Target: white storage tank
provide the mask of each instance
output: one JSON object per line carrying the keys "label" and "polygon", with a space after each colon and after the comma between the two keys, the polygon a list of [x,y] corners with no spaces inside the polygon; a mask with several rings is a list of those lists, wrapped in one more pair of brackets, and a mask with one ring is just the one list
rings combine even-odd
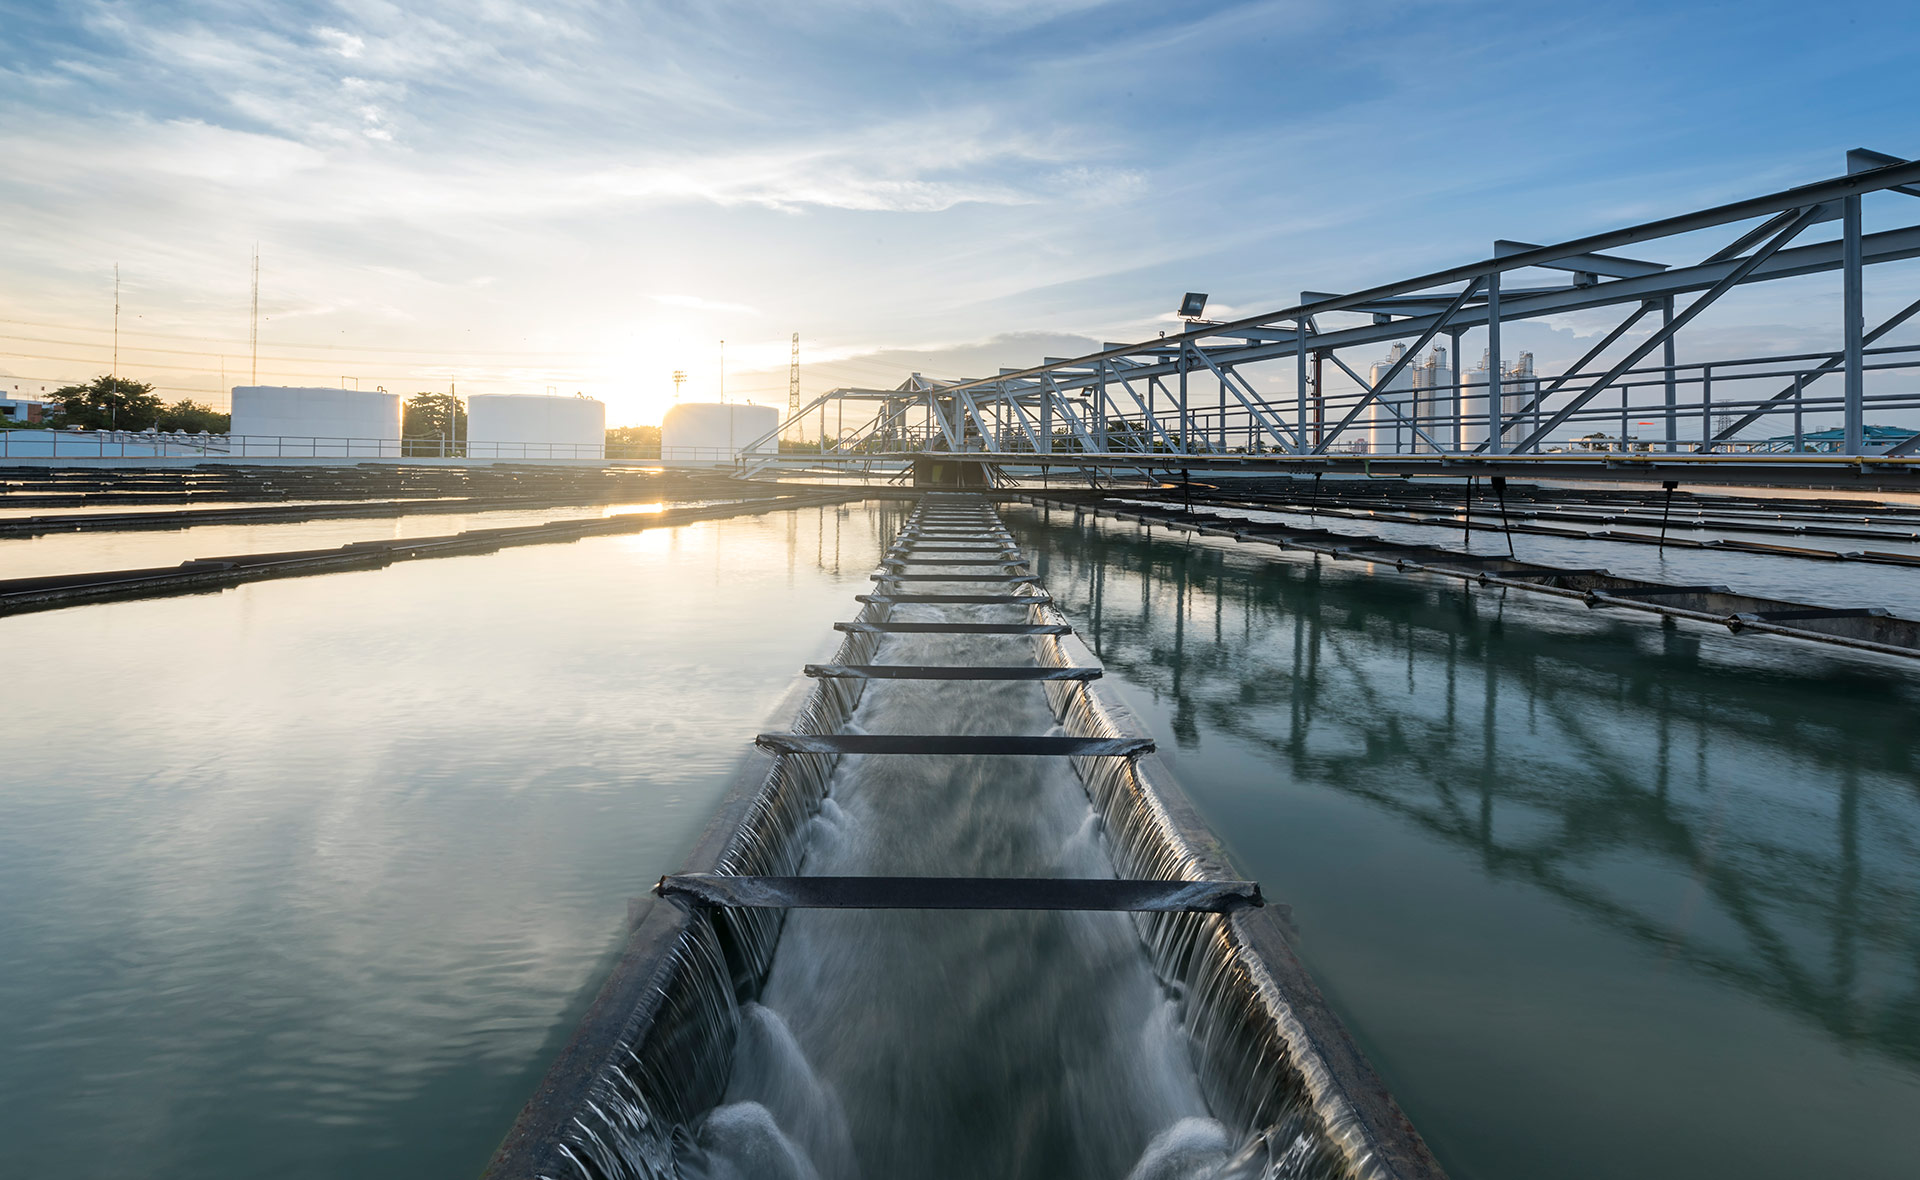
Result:
{"label": "white storage tank", "polygon": [[587,397],[508,394],[475,394],[467,398],[467,456],[479,458],[604,458],[606,423],[605,403]]}
{"label": "white storage tank", "polygon": [[[1481,421],[1462,423],[1460,449],[1471,450],[1487,440],[1489,429],[1487,418],[1488,355],[1483,349],[1483,357],[1478,368],[1461,376],[1463,388],[1459,396],[1462,417],[1478,416]],[[1539,385],[1534,369],[1534,358],[1532,352],[1522,351],[1516,363],[1504,369],[1501,382],[1501,418],[1511,420],[1531,403]],[[1511,446],[1524,439],[1535,427],[1540,414],[1535,412],[1522,422],[1508,424],[1503,434],[1504,445]]]}
{"label": "white storage tank", "polygon": [[748,404],[684,403],[673,406],[665,415],[661,428],[662,460],[729,462],[758,441],[749,453],[773,455],[778,451],[778,439],[769,436],[780,426],[780,412],[773,407]]}
{"label": "white storage tank", "polygon": [[[1368,451],[1375,454],[1392,454],[1413,452],[1417,438],[1409,424],[1413,419],[1415,395],[1414,376],[1411,363],[1399,371],[1386,389],[1382,390],[1370,409]],[[1368,382],[1378,387],[1381,377],[1406,353],[1404,344],[1394,344],[1385,359],[1369,368]]]}
{"label": "white storage tank", "polygon": [[392,457],[400,455],[402,400],[399,394],[330,388],[252,386],[231,389],[231,433],[233,454],[332,457]]}
{"label": "white storage tank", "polygon": [[1435,346],[1424,360],[1410,366],[1414,374],[1414,407],[1422,428],[1434,442],[1419,441],[1415,449],[1421,452],[1431,452],[1435,445],[1444,450],[1454,450],[1453,431],[1453,411],[1456,400],[1452,390],[1453,376],[1448,364],[1448,350]]}

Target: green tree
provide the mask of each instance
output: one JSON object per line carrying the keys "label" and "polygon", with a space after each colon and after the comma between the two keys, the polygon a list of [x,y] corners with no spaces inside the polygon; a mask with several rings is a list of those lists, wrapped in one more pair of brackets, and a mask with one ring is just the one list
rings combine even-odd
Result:
{"label": "green tree", "polygon": [[46,395],[53,408],[51,425],[58,428],[73,427],[138,431],[154,426],[164,404],[154,393],[151,385],[124,378],[102,375],[89,384],[64,386]]}
{"label": "green tree", "polygon": [[608,428],[605,433],[606,454],[611,458],[637,458],[658,456],[661,443],[661,427],[642,425],[636,426]]}
{"label": "green tree", "polygon": [[210,406],[187,399],[183,399],[162,409],[155,424],[163,431],[191,433],[226,433],[230,430],[231,414],[215,411]]}
{"label": "green tree", "polygon": [[402,430],[405,454],[422,456],[463,455],[467,431],[467,414],[464,405],[455,395],[424,392],[410,397],[404,405]]}

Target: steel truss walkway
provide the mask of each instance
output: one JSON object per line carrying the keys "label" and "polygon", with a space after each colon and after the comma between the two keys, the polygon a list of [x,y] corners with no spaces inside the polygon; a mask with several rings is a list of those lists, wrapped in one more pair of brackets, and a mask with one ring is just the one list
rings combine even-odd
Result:
{"label": "steel truss walkway", "polygon": [[[1483,261],[1347,293],[1303,292],[1297,305],[1224,323],[1193,318],[1181,333],[962,381],[910,377],[891,389],[841,388],[816,397],[753,446],[820,426],[820,453],[767,459],[754,470],[809,468],[896,474],[916,453],[969,452],[1000,468],[1079,468],[1090,478],[1112,472],[1199,467],[1698,482],[1920,488],[1920,433],[1889,440],[1868,430],[1867,415],[1920,409],[1920,347],[1887,339],[1920,310],[1919,299],[1867,322],[1864,270],[1920,256],[1920,223],[1866,233],[1862,203],[1871,196],[1899,221],[1920,213],[1920,163],[1862,149],[1848,153],[1846,174],[1804,186],[1545,246],[1500,239]],[[1678,362],[1675,337],[1736,287],[1835,272],[1842,279],[1836,351]],[[1506,323],[1611,308],[1622,318],[1557,376],[1517,369],[1501,337]],[[833,440],[824,436],[827,409],[859,424]],[[1488,354],[1481,370],[1462,370],[1468,336]],[[1489,405],[1489,372],[1498,374],[1499,396]]]}

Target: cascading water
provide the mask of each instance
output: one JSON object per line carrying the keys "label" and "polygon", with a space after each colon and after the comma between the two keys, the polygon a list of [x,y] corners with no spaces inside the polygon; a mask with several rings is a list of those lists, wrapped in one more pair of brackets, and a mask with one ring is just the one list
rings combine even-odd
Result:
{"label": "cascading water", "polygon": [[[1271,919],[1260,912],[1138,914],[1074,911],[684,910],[661,900],[643,913],[623,962],[491,1166],[489,1176],[725,1180],[878,1180],[900,1176],[1191,1180],[1439,1178],[1438,1168],[1332,1017]],[[1234,879],[1215,841],[1167,783],[1150,782],[1151,758],[785,754],[736,792],[690,859],[687,871],[742,875]],[[1122,737],[1118,705],[1074,681],[823,679],[797,711],[792,731]],[[1086,664],[1091,654],[1053,638],[853,631],[834,662],[933,665]],[[885,603],[862,608],[861,622],[1059,622],[1051,606]],[[980,593],[979,583],[914,582],[915,592]]]}
{"label": "cascading water", "polygon": [[[789,915],[755,1018],[791,1031],[782,1046],[803,1060],[768,1061],[764,1038],[743,1036],[721,1121],[702,1129],[708,1175],[723,1176],[745,1158],[764,1159],[763,1124],[736,1113],[743,1104],[760,1104],[824,1180],[861,1176],[1119,1178],[1129,1175],[1157,1132],[1208,1114],[1171,1001],[1155,979],[1129,917],[1118,913],[811,910]],[[836,805],[815,820],[803,871],[825,875],[1112,877],[1085,789],[1065,760],[1003,756],[927,757],[867,755],[845,759],[829,788]],[[896,733],[1043,734],[1055,728],[1054,714],[1039,684],[992,681],[883,681],[871,685],[852,723],[863,731]],[[1032,663],[1032,641],[997,637],[898,634],[880,646],[877,662],[930,665]],[[1008,621],[1008,607],[897,606],[893,618],[906,621]],[[1189,1128],[1183,1143],[1227,1141]],[[826,1128],[813,1121],[824,1110],[844,1123]]]}

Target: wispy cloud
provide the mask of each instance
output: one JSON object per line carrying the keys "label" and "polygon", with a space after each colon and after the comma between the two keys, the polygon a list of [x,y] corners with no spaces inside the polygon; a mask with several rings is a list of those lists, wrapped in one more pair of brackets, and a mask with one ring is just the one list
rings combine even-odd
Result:
{"label": "wispy cloud", "polygon": [[686,294],[654,294],[649,296],[652,301],[661,305],[705,311],[713,311],[752,315],[759,315],[758,311],[750,305],[704,298]]}
{"label": "wispy cloud", "polygon": [[[476,340],[558,356],[594,355],[637,381],[666,383],[682,340],[769,338],[802,330],[809,356],[844,358],[878,384],[880,365],[1021,363],[1024,343],[1145,337],[1160,329],[1180,291],[1208,289],[1220,316],[1290,303],[1301,288],[1345,289],[1486,256],[1494,236],[1546,239],[1813,176],[1855,139],[1901,152],[1918,83],[1912,70],[1848,74],[1851,60],[1887,61],[1915,18],[1885,19],[1875,33],[1809,30],[1791,5],[1752,4],[1736,29],[1686,8],[1624,0],[1604,20],[1496,0],[1356,6],[1321,0],[1253,0],[1194,8],[1118,0],[837,0],[811,5],[389,0],[240,0],[160,6],[85,0],[9,13],[0,60],[2,306],[30,302],[38,318],[95,319],[102,281],[117,261],[149,323],[225,332],[245,306],[246,256],[259,241],[273,318],[336,345],[443,349],[448,370]],[[1853,80],[1789,95],[1770,76]],[[1544,350],[1576,335],[1558,324],[1539,337]]]}

